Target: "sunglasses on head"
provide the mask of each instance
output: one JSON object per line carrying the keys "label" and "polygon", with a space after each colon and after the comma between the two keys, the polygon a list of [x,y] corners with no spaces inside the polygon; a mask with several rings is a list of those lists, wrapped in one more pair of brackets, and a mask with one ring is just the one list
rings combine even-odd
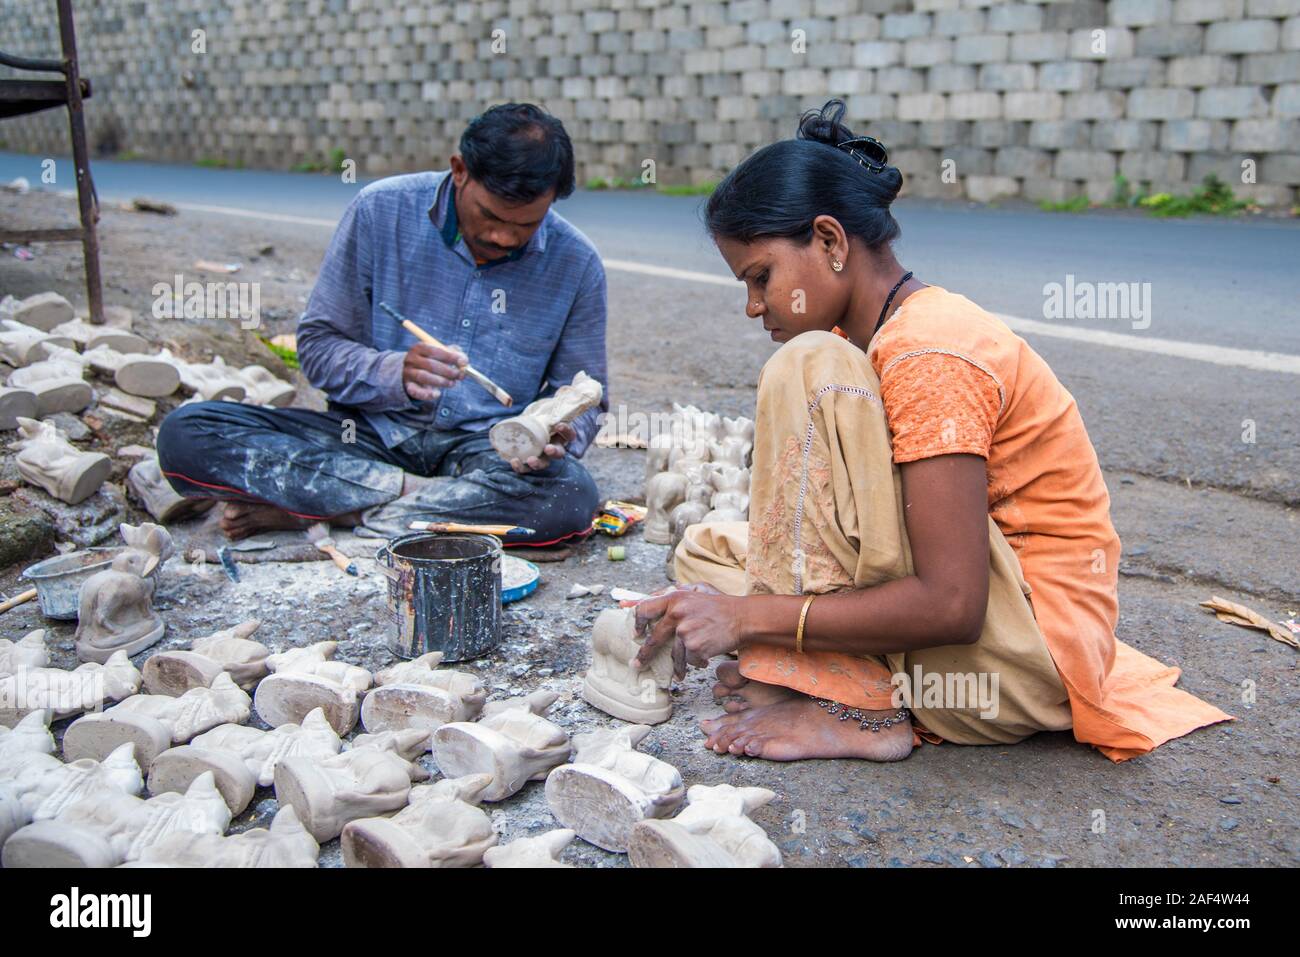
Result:
{"label": "sunglasses on head", "polygon": [[883,172],[888,163],[888,155],[886,147],[879,141],[873,137],[867,136],[858,136],[839,142],[838,148],[844,150],[861,165],[873,173]]}

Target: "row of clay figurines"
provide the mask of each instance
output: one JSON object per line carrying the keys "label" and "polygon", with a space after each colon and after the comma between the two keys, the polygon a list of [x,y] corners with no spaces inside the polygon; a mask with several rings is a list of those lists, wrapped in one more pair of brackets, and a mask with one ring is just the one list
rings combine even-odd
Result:
{"label": "row of clay figurines", "polygon": [[0,359],[14,368],[0,392],[0,429],[14,429],[20,418],[38,419],[60,412],[79,412],[94,402],[94,391],[85,379],[86,368],[113,380],[115,387],[130,396],[157,398],[169,395],[181,387],[196,400],[225,399],[282,407],[292,401],[296,389],[257,364],[238,369],[227,367],[220,356],[205,364],[187,362],[163,348],[157,355],[148,355],[149,343],[131,330],[130,310],[107,307],[109,323],[97,327],[76,316],[70,302],[55,293],[42,293],[19,302],[10,297],[0,304]]}
{"label": "row of clay figurines", "polygon": [[754,436],[754,421],[743,417],[727,418],[689,406],[674,405],[669,427],[650,438],[646,461],[646,515],[643,534],[648,542],[676,546],[688,526],[703,522],[746,520],[748,514],[750,473]]}
{"label": "row of clay figurines", "polygon": [[[489,704],[482,684],[474,675],[440,668],[436,653],[376,673],[333,660],[334,642],[272,654],[252,637],[257,621],[194,642],[190,650],[157,653],[137,672],[123,652],[70,673],[47,668],[40,632],[16,644],[0,641],[1,699],[18,700],[4,683],[23,682],[24,699],[36,709],[0,711],[0,724],[23,729],[118,699],[119,705],[74,720],[63,737],[65,768],[134,767],[148,778],[150,793],[173,796],[153,810],[139,801],[117,801],[103,810],[38,810],[44,770],[8,799],[12,829],[35,823],[3,851],[5,867],[36,863],[185,863],[201,845],[218,855],[225,826],[252,801],[254,787],[274,785],[282,810],[258,849],[281,829],[288,845],[307,849],[306,833],[314,844],[341,836],[345,860],[352,866],[474,866],[510,866],[514,844],[490,854],[497,837],[476,804],[506,799],[532,780],[546,780],[545,794],[555,816],[571,833],[546,835],[517,848],[522,865],[553,860],[574,834],[609,850],[628,852],[645,866],[773,866],[781,857],[747,813],[771,799],[771,791],[692,788],[686,812],[667,822],[686,794],[676,769],[635,749],[650,727],[642,725],[569,737],[543,715],[558,697],[549,691]],[[159,849],[142,842],[138,830],[165,812],[203,825]],[[412,788],[428,776],[414,760],[429,749],[447,781]],[[628,609],[603,614],[598,631],[630,627]],[[257,714],[272,730],[247,727],[252,687]],[[360,716],[366,732],[344,749],[341,741]],[[235,860],[263,859],[242,844],[227,851]],[[0,771],[0,820],[6,819],[4,771]],[[592,654],[621,656],[625,648],[602,647]],[[374,684],[357,710],[357,693]]]}

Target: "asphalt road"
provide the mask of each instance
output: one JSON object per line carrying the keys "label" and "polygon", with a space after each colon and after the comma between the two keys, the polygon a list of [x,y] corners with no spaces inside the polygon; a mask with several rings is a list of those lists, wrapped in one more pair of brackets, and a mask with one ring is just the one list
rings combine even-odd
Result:
{"label": "asphalt road", "polygon": [[[1213,361],[1226,348],[1283,350],[1277,342],[1212,340],[1216,318],[1265,334],[1271,322],[1284,327],[1289,266],[1262,267],[1235,312],[1218,307],[1251,256],[1297,235],[1289,223],[1171,223],[1105,215],[1062,217],[1029,210],[900,203],[906,265],[996,311],[1044,321],[1033,288],[1066,264],[1079,277],[1122,279],[1126,268],[1159,269],[1160,282],[1179,280],[1165,247],[1221,251],[1185,276],[1205,290],[1164,326],[1158,311],[1149,330],[1131,330],[1124,346],[1027,334],[1078,399],[1106,472],[1115,524],[1124,542],[1119,637],[1182,671],[1181,686],[1235,715],[1239,721],[1195,733],[1132,762],[1116,766],[1063,734],[1044,734],[1014,748],[924,748],[906,763],[870,768],[848,761],[780,765],[718,757],[700,749],[696,720],[714,713],[705,672],[694,672],[676,695],[678,713],[653,734],[652,751],[677,765],[688,782],[772,786],[781,799],[757,815],[791,864],[998,866],[1005,864],[1294,865],[1300,858],[1294,791],[1300,691],[1295,651],[1262,634],[1217,621],[1196,604],[1215,593],[1280,619],[1300,612],[1300,466],[1295,419],[1300,376]],[[561,207],[618,266],[609,270],[611,399],[636,411],[664,410],[670,400],[695,402],[728,414],[752,413],[756,375],[773,346],[742,312],[743,296],[701,234],[695,199],[619,194],[580,194]],[[105,212],[105,256],[108,298],[147,312],[148,289],[199,257],[243,261],[241,278],[261,282],[269,333],[290,330],[329,236],[329,225],[348,197],[328,178],[170,168],[140,175],[137,164],[99,167],[104,200],[145,194],[187,206],[177,218]],[[242,582],[170,574],[158,600],[171,629],[164,648],[254,615],[267,621],[260,637],[275,646],[341,639],[340,658],[377,667],[388,663],[380,637],[386,629],[370,560],[374,543],[362,543],[363,577],[342,582],[314,566],[278,563],[246,568]],[[469,665],[498,696],[546,687],[566,696],[555,720],[575,733],[602,719],[574,699],[587,660],[591,619],[599,603],[564,599],[573,582],[651,589],[662,585],[666,550],[631,534],[625,562],[608,562],[603,538],[587,542],[571,560],[548,566],[539,592],[507,613],[506,643],[493,655]],[[0,255],[0,290],[25,295],[52,287],[76,299],[81,278],[76,248],[46,246],[31,263]],[[585,459],[605,496],[624,499],[643,493],[643,453],[595,447]],[[154,337],[238,359],[221,322],[144,321]],[[538,784],[492,812],[504,839],[552,825]],[[1162,338],[1205,347],[1200,361],[1131,348]],[[0,207],[68,216],[69,202],[0,196]],[[5,615],[6,638],[46,624],[30,604]],[[243,208],[265,200],[260,220],[196,211],[194,206]],[[264,791],[240,826],[264,825],[274,803]],[[70,663],[71,627],[51,624],[54,646]],[[569,852],[574,862],[622,864],[584,845]],[[0,577],[0,593],[18,591],[17,566]],[[1241,441],[1245,418],[1256,422],[1256,443]],[[239,184],[272,183],[258,201]],[[1091,830],[1098,809],[1111,821],[1104,835]],[[143,179],[110,182],[117,170]],[[321,859],[338,864],[336,844]]]}
{"label": "asphalt road", "polygon": [[[1120,333],[1143,345],[1160,340],[1197,346],[1211,359],[1229,350],[1283,354],[1300,365],[1300,223],[1294,220],[1234,219],[1159,220],[1138,214],[1048,214],[1026,206],[1007,208],[903,200],[895,207],[903,232],[898,258],[924,280],[957,291],[995,312],[1047,323],[1054,328]],[[1078,399],[1106,467],[1247,493],[1289,506],[1300,503],[1300,430],[1295,413],[1300,396],[1300,377],[1025,332]],[[102,202],[146,196],[184,206],[237,210],[248,216],[280,217],[305,229],[328,229],[365,181],[347,185],[334,176],[100,161],[92,167]],[[589,236],[607,259],[727,278],[729,274],[701,226],[701,199],[644,193],[579,191],[557,208]],[[1070,275],[1079,283],[1149,283],[1150,309],[1142,318],[1053,319],[1044,315],[1046,284],[1067,282]],[[743,292],[684,277],[632,283],[656,296],[710,302],[710,314],[734,336],[765,338],[743,319]],[[0,183],[23,175],[40,189],[41,157],[0,152]],[[70,159],[57,160],[56,173],[70,169]],[[70,188],[63,180],[48,188]]]}

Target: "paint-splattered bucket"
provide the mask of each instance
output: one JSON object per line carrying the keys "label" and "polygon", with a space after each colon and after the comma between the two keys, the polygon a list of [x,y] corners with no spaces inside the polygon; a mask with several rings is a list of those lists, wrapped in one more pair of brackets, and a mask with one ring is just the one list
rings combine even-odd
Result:
{"label": "paint-splattered bucket", "polygon": [[387,607],[396,625],[396,634],[388,645],[397,656],[410,659],[432,651],[442,652],[445,661],[456,662],[484,655],[499,643],[501,632],[501,576],[502,550],[500,540],[488,535],[417,533],[391,539],[375,556],[388,579]]}

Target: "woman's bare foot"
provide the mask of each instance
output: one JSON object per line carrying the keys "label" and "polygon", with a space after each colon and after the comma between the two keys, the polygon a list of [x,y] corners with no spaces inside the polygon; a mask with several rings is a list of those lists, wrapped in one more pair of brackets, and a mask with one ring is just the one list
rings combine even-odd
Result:
{"label": "woman's bare foot", "polygon": [[[913,749],[913,731],[910,719],[876,732],[861,729],[857,720],[839,720],[817,705],[813,699],[802,694],[785,700],[702,721],[700,726],[707,736],[705,746],[720,754],[726,753],[783,761],[817,758],[858,758],[877,761],[896,761],[907,757]],[[888,718],[897,711],[865,712],[870,717]]]}
{"label": "woman's bare foot", "polygon": [[296,516],[270,505],[230,502],[225,505],[220,522],[221,531],[231,540],[239,540],[264,531],[294,529],[305,529],[313,523],[309,520]]}
{"label": "woman's bare foot", "polygon": [[713,696],[727,713],[735,713],[752,708],[777,703],[799,694],[795,691],[782,686],[768,684],[745,678],[740,674],[738,662],[729,660],[718,664],[715,673],[717,681],[713,688]]}

